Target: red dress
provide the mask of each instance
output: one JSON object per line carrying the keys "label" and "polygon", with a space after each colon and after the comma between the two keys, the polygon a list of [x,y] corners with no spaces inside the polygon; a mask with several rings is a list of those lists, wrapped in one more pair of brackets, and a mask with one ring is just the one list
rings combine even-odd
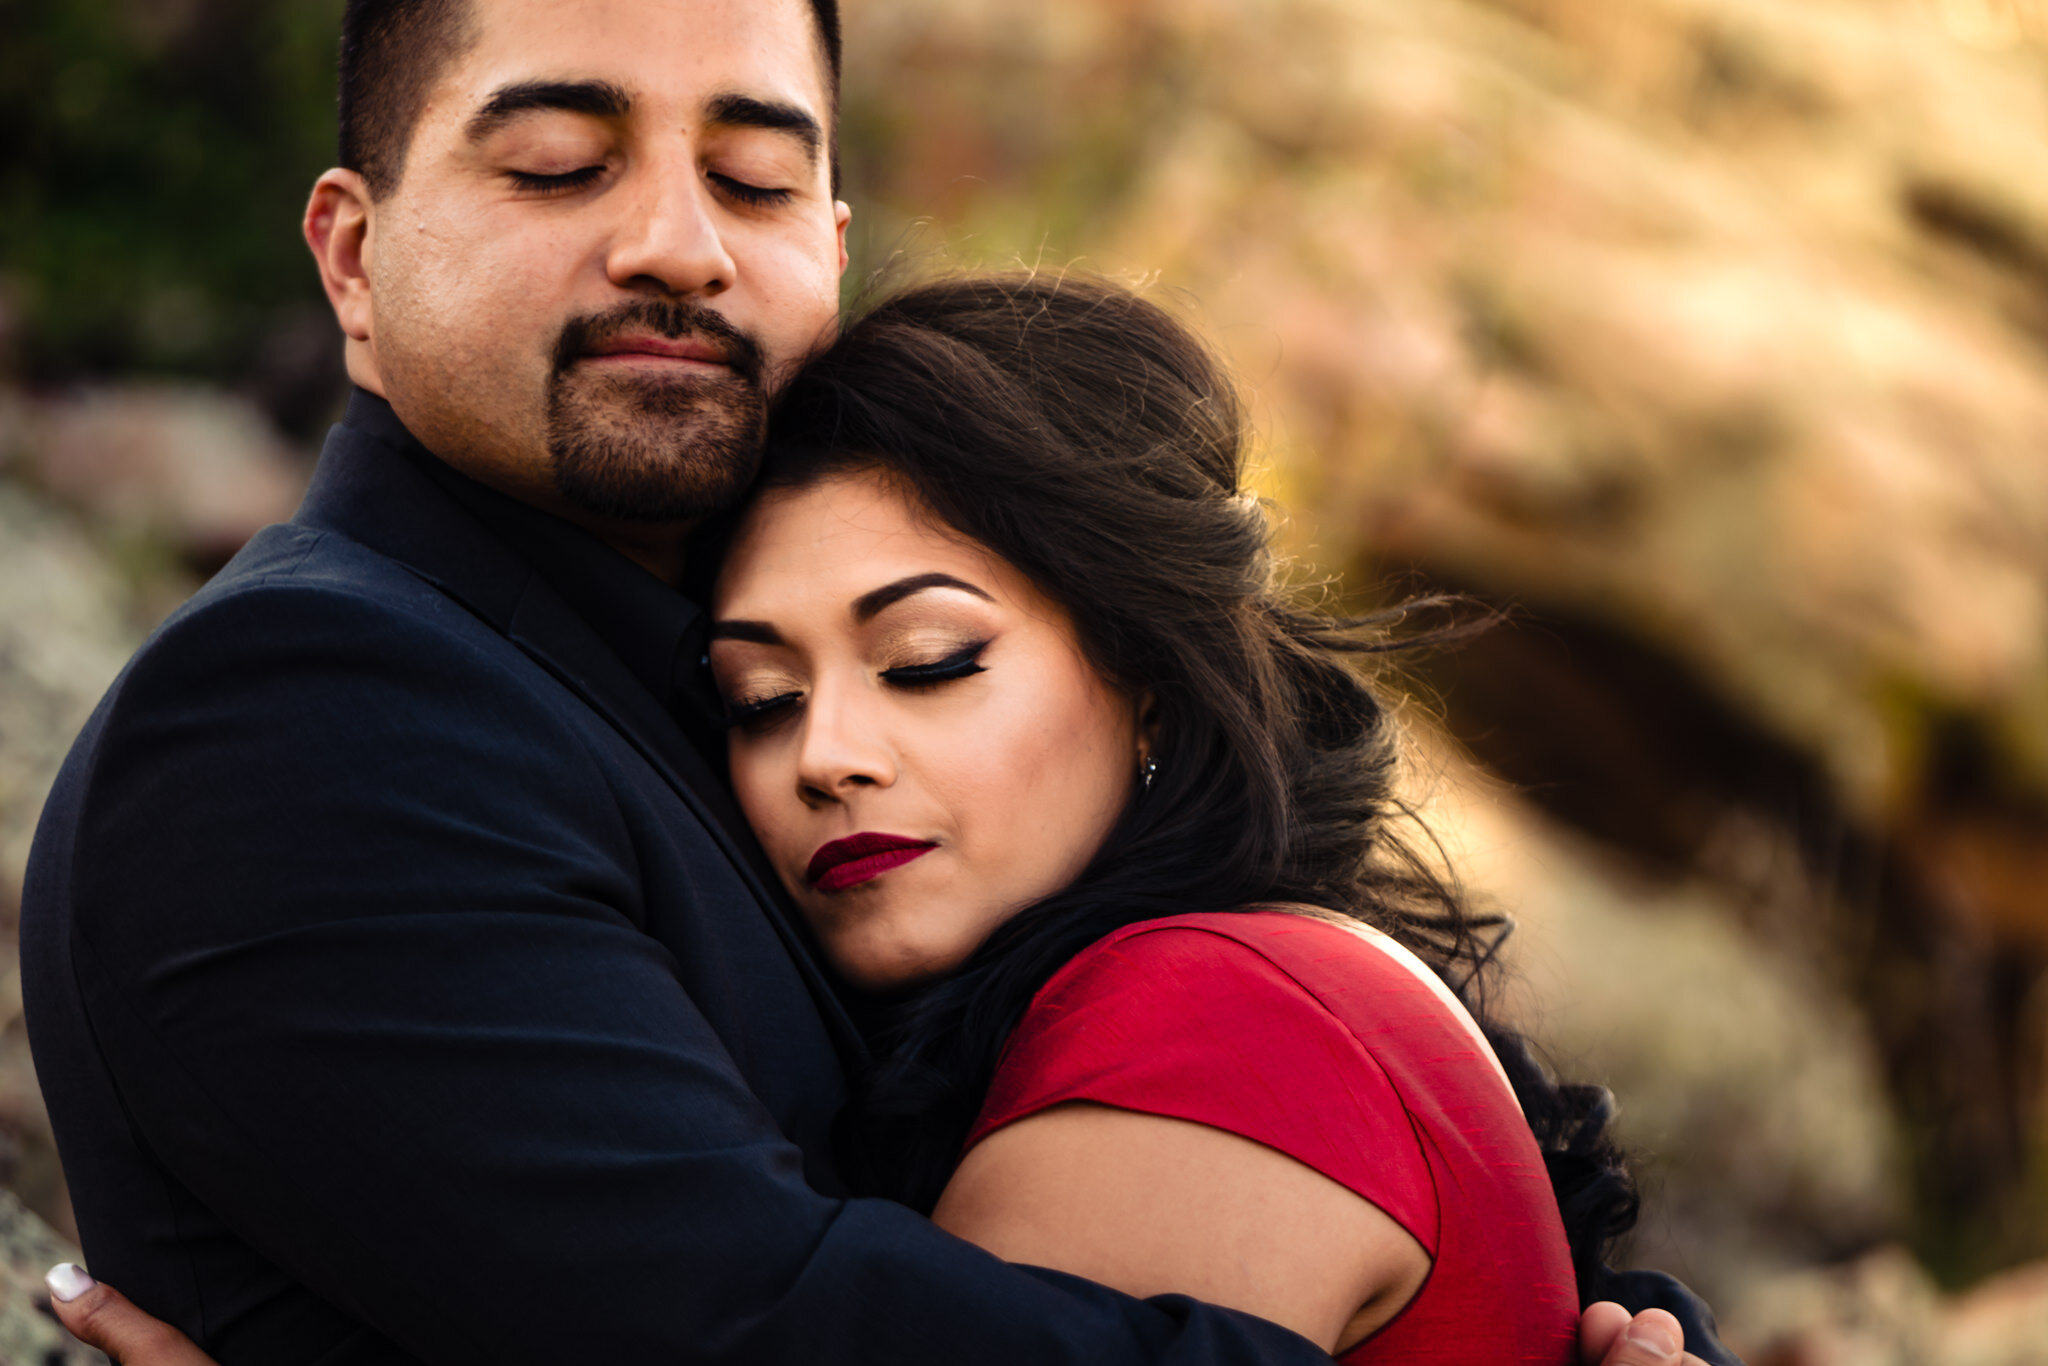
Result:
{"label": "red dress", "polygon": [[1575,1360],[1577,1298],[1567,1245],[1539,1150],[1504,1079],[1463,1022],[1414,972],[1357,931],[1287,911],[1182,915],[1128,926],[1082,951],[1041,989],[1006,1049],[968,1147],[997,1128],[1064,1101],[1087,1101],[1210,1125],[1281,1150],[1371,1201],[1407,1230],[1434,1259],[1428,1281],[1395,1319],[1339,1358],[1343,1362],[1561,1366]]}

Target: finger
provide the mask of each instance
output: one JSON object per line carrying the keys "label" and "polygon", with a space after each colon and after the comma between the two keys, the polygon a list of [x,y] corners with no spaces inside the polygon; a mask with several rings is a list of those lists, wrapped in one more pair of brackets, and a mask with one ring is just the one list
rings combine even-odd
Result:
{"label": "finger", "polygon": [[174,1327],[145,1313],[114,1288],[95,1282],[84,1269],[68,1263],[53,1268],[46,1279],[51,1293],[53,1314],[73,1336],[105,1353],[122,1366],[216,1366],[215,1362]]}
{"label": "finger", "polygon": [[1683,1331],[1677,1319],[1665,1310],[1651,1309],[1636,1315],[1616,1338],[1602,1358],[1602,1366],[1680,1366],[1684,1355]]}
{"label": "finger", "polygon": [[1627,1308],[1611,1300],[1588,1305],[1582,1313],[1578,1329],[1578,1360],[1581,1366],[1601,1366],[1609,1351],[1629,1325],[1631,1317]]}

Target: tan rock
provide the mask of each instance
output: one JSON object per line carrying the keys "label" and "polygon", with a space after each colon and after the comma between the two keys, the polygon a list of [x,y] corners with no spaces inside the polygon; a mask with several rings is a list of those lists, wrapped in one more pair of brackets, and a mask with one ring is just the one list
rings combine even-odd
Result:
{"label": "tan rock", "polygon": [[21,1007],[16,936],[19,893],[35,825],[60,764],[99,698],[140,640],[133,590],[72,517],[13,485],[0,480],[0,1181],[26,1199],[46,1218],[68,1229],[69,1213],[50,1128],[29,1058]]}
{"label": "tan rock", "polygon": [[1747,1296],[1736,1308],[1745,1336],[1738,1340],[1754,1366],[2039,1366],[2048,1360],[2048,1262],[2015,1269],[1960,1296],[1943,1296],[1903,1249],[1889,1246],[1844,1265],[1785,1276]]}
{"label": "tan rock", "polygon": [[2012,1270],[1980,1286],[1954,1302],[1943,1317],[1944,1361],[1949,1366],[2044,1366],[2048,1361],[2048,1262]]}
{"label": "tan rock", "polygon": [[1943,1304],[1936,1288],[1903,1248],[1883,1248],[1845,1266],[1785,1276],[1757,1290],[1734,1309],[1744,1337],[1739,1338],[1754,1366],[1930,1366],[1949,1360],[1943,1353]]}
{"label": "tan rock", "polygon": [[1564,1078],[1609,1086],[1619,1102],[1618,1132],[1647,1197],[1642,1225],[1628,1245],[1628,1261],[1680,1272],[1724,1309],[1840,1247],[1867,1246],[1897,1232],[1905,1203],[1895,1121],[1869,1037],[1840,993],[1740,926],[1744,917],[1727,892],[1704,881],[1681,887],[1641,878],[1464,762],[1427,728],[1416,731],[1423,818],[1472,894],[1517,920],[1504,955],[1510,974],[1502,1005],[1530,1033]]}
{"label": "tan rock", "polygon": [[0,1361],[20,1366],[107,1366],[108,1357],[76,1341],[36,1305],[48,1297],[42,1279],[49,1267],[63,1261],[79,1262],[83,1259],[77,1248],[58,1236],[8,1192],[0,1188]]}
{"label": "tan rock", "polygon": [[12,463],[16,474],[119,535],[159,539],[192,564],[208,569],[223,563],[261,526],[289,519],[304,491],[311,463],[279,437],[249,403],[208,389],[158,385],[95,389],[29,404],[14,422]]}
{"label": "tan rock", "polygon": [[[974,260],[1080,261],[1185,288],[1258,390],[1286,481],[1316,513],[1301,521],[1321,563],[1407,558],[1520,596],[1587,607],[1683,658],[1773,730],[1823,758],[1854,809],[1878,821],[1897,815],[1921,782],[1922,736],[1894,705],[1901,689],[1982,717],[2019,755],[2029,790],[2048,798],[2048,422],[2048,357],[1989,287],[1958,288],[1958,272],[2026,273],[2048,239],[2048,190],[2011,170],[2040,156],[2027,130],[2048,126],[2048,63],[2035,48],[1961,43],[1956,4],[1657,0],[1621,7],[1582,0],[1270,0],[1266,3],[963,4],[902,0],[851,12],[855,126],[886,125],[864,186],[887,204],[931,206]],[[1932,225],[1917,188],[1940,184],[1967,207]],[[1988,260],[1966,230],[1974,213],[2011,239]],[[1061,101],[1033,102],[1057,72]]]}
{"label": "tan rock", "polygon": [[35,496],[0,481],[0,882],[10,914],[35,823],[56,769],[99,698],[140,641],[141,632],[132,619],[133,595],[98,545],[71,518]]}

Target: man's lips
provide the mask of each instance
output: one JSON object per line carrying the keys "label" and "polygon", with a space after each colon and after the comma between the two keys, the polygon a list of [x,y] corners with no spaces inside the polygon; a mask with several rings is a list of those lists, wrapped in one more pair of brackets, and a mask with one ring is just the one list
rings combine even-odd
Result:
{"label": "man's lips", "polygon": [[613,338],[591,345],[585,354],[587,358],[619,360],[684,361],[710,365],[730,366],[730,357],[726,350],[712,342],[696,338],[674,339],[651,335],[633,335]]}
{"label": "man's lips", "polygon": [[814,854],[806,871],[806,880],[822,891],[833,892],[857,885],[921,856],[936,846],[934,842],[917,840],[902,836],[871,832],[863,832],[822,845]]}

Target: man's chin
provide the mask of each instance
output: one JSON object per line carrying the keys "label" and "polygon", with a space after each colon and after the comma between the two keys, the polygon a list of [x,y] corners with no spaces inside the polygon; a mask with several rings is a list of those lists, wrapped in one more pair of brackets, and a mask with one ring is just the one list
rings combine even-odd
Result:
{"label": "man's chin", "polygon": [[588,515],[616,522],[661,523],[700,519],[735,505],[745,494],[759,468],[766,410],[756,391],[738,379],[722,378],[712,385],[666,376],[625,385],[611,383],[558,391],[549,413],[549,446],[556,489],[566,504]]}
{"label": "man's chin", "polygon": [[580,362],[558,378],[551,395],[551,409],[580,415],[584,421],[622,423],[686,414],[699,409],[739,412],[764,406],[757,388],[725,367],[689,365],[666,361],[590,360]]}

